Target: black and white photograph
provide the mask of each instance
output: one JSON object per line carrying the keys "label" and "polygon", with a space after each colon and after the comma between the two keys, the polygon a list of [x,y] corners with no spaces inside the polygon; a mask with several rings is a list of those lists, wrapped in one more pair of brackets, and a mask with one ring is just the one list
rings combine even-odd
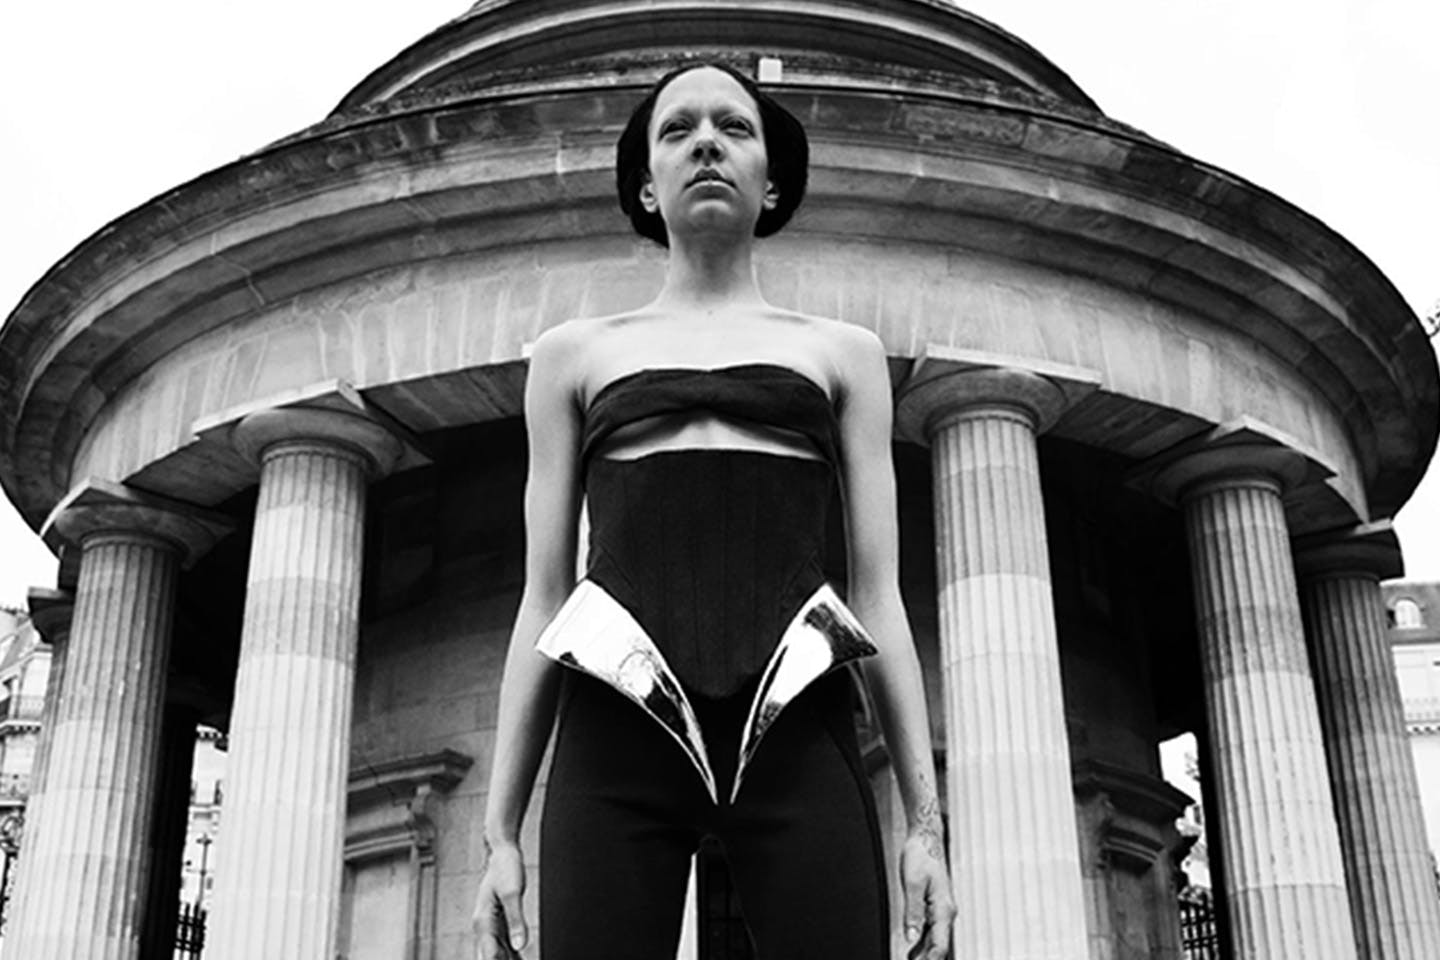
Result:
{"label": "black and white photograph", "polygon": [[1440,127],[1440,7],[1414,0],[458,0],[79,3],[1,10],[0,497],[0,960],[1431,960],[1440,955]]}

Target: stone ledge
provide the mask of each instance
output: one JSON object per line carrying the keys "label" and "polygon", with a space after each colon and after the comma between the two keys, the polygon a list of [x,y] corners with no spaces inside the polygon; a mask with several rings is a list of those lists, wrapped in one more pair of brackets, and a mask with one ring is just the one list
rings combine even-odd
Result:
{"label": "stone ledge", "polygon": [[435,839],[435,827],[429,811],[430,798],[435,793],[448,791],[461,781],[473,763],[472,757],[449,749],[357,766],[353,760],[348,789],[345,860],[351,862],[415,851],[426,853],[432,850]]}
{"label": "stone ledge", "polygon": [[1077,802],[1097,802],[1104,808],[1098,819],[1100,849],[1108,861],[1145,871],[1160,863],[1182,842],[1174,822],[1193,801],[1191,797],[1160,779],[1090,758],[1079,762],[1072,767],[1072,779]]}

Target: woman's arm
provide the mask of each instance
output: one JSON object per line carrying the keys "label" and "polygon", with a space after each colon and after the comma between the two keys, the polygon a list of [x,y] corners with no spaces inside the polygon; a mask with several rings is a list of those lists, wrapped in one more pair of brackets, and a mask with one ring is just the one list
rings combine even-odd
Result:
{"label": "woman's arm", "polygon": [[525,398],[529,459],[525,496],[526,553],[525,582],[502,673],[495,741],[483,826],[487,857],[475,913],[482,960],[512,956],[528,939],[521,903],[525,882],[519,839],[521,824],[554,720],[560,668],[534,650],[535,640],[574,587],[579,495],[577,452],[581,418],[575,398],[574,334],[566,328],[558,328],[538,339],[531,355]]}
{"label": "woman's arm", "polygon": [[900,594],[896,492],[891,444],[892,406],[890,384],[883,347],[871,332],[847,327],[843,354],[844,386],[840,410],[841,441],[848,553],[849,603],[879,647],[879,653],[865,662],[864,670],[897,778],[909,830],[901,862],[905,899],[904,922],[912,956],[947,957],[954,911],[945,861],[944,840],[922,674]]}

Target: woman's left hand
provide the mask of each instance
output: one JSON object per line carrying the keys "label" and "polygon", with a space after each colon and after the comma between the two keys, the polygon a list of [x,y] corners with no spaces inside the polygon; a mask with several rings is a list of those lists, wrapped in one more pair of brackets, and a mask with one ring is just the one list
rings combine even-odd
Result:
{"label": "woman's left hand", "polygon": [[943,852],[938,839],[923,831],[915,831],[908,836],[901,851],[900,870],[904,896],[904,929],[910,960],[942,960],[950,956],[953,922],[956,914]]}

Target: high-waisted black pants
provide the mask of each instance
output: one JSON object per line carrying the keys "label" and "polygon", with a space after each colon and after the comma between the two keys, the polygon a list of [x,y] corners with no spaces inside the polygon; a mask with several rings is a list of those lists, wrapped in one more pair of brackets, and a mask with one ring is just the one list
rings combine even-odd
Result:
{"label": "high-waisted black pants", "polygon": [[816,681],[781,712],[747,770],[735,805],[727,804],[740,735],[755,684],[721,700],[693,699],[720,787],[721,804],[714,805],[680,748],[651,717],[600,681],[567,672],[542,824],[540,895],[540,944],[544,960],[673,960],[677,948],[690,863],[701,838],[709,834],[720,840],[759,960],[880,960],[887,956],[889,937],[882,853],[872,793],[861,763],[853,723],[853,686],[843,670]]}

